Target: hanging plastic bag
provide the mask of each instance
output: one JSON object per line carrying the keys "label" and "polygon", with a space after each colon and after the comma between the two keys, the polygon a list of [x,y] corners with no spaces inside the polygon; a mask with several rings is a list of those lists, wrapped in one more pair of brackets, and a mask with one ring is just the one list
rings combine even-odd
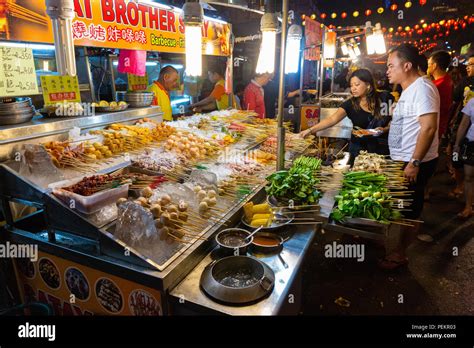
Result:
{"label": "hanging plastic bag", "polygon": [[138,50],[131,50],[121,49],[119,54],[118,67],[117,69],[119,73],[128,73],[133,74],[139,76],[145,76],[146,72],[146,51]]}

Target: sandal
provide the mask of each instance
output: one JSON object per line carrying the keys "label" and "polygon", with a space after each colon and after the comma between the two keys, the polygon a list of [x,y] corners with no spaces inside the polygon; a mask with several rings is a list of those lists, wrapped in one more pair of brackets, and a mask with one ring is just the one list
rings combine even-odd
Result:
{"label": "sandal", "polygon": [[464,211],[458,214],[457,215],[458,218],[464,220],[466,220],[473,216],[474,216],[474,211],[470,211],[470,212],[466,214]]}
{"label": "sandal", "polygon": [[379,260],[378,266],[382,269],[387,270],[395,270],[408,265],[408,260],[406,257],[404,260],[398,261],[394,260],[390,260],[386,258]]}
{"label": "sandal", "polygon": [[459,191],[453,190],[448,193],[448,197],[452,198],[456,198],[456,199],[460,198],[463,194],[463,191]]}

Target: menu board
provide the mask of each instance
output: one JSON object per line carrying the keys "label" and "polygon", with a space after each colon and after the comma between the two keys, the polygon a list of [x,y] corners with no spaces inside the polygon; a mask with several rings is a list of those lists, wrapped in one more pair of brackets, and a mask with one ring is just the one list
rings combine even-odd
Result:
{"label": "menu board", "polygon": [[128,80],[128,90],[131,91],[144,91],[147,89],[148,85],[148,75],[146,72],[145,76],[140,76],[132,74],[127,74]]}
{"label": "menu board", "polygon": [[0,45],[0,96],[25,96],[39,93],[36,78],[36,72],[34,64],[33,53],[31,48],[9,47]]}
{"label": "menu board", "polygon": [[41,84],[43,92],[44,102],[46,106],[66,101],[69,102],[76,102],[80,103],[81,101],[79,88],[79,84],[77,76],[61,76],[45,75],[41,77]]}

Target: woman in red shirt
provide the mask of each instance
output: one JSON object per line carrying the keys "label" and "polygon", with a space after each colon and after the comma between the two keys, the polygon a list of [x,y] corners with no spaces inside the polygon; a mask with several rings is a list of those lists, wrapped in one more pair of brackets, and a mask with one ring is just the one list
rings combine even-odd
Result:
{"label": "woman in red shirt", "polygon": [[259,118],[265,118],[265,111],[264,92],[263,87],[272,79],[273,75],[266,73],[267,74],[256,75],[247,86],[244,91],[242,109],[247,110],[252,110],[259,114]]}

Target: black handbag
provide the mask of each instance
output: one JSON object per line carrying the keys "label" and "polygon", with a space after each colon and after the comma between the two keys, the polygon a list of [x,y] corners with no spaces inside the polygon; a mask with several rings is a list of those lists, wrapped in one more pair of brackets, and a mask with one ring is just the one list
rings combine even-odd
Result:
{"label": "black handbag", "polygon": [[469,141],[465,138],[461,146],[460,151],[460,157],[461,159],[465,164],[474,165],[474,141]]}

